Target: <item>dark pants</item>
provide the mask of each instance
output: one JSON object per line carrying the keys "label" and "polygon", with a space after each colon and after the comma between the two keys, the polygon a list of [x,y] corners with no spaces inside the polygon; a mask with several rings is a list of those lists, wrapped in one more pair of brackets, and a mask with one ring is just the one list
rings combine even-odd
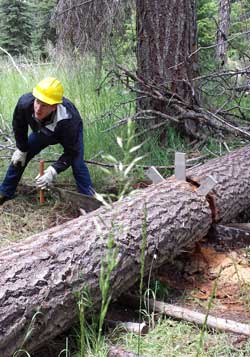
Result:
{"label": "dark pants", "polygon": [[[0,186],[0,193],[9,198],[13,197],[16,190],[18,184],[27,165],[30,160],[42,150],[50,145],[58,144],[58,141],[53,134],[49,136],[41,132],[37,133],[31,133],[28,138],[28,147],[29,147],[26,160],[24,168],[19,165],[15,167],[13,164],[10,164],[3,182]],[[77,188],[78,192],[84,194],[92,196],[93,192],[92,184],[89,172],[87,167],[83,159],[84,155],[83,135],[82,128],[79,132],[78,141],[78,151],[77,156],[73,158],[72,166],[73,174],[76,181]]]}

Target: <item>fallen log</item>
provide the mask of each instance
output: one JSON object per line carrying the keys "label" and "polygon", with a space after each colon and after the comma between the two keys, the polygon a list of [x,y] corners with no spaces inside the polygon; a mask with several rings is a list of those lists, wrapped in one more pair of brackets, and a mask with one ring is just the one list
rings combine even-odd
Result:
{"label": "fallen log", "polygon": [[209,232],[209,237],[210,241],[216,242],[223,246],[226,249],[237,249],[250,246],[250,223],[235,223],[233,224],[226,224],[228,225],[216,224],[212,225],[212,227]]}
{"label": "fallen log", "polygon": [[[95,211],[64,224],[33,236],[27,239],[0,249],[0,357],[10,357],[20,346],[30,351],[36,350],[47,341],[68,328],[77,318],[76,292],[88,287],[95,307],[100,303],[99,279],[102,259],[107,255],[107,241],[110,234],[114,237],[117,251],[117,265],[110,277],[112,298],[115,298],[125,292],[140,278],[142,234],[146,227],[146,248],[144,253],[145,275],[152,266],[156,268],[188,249],[208,233],[213,221],[229,221],[249,206],[250,184],[249,176],[250,166],[250,147],[245,147],[219,159],[212,160],[199,168],[188,171],[188,182],[177,181],[172,177],[161,183],[149,187],[109,207],[102,207]],[[207,197],[198,194],[196,189],[207,175],[213,175],[218,182],[212,194]]]}

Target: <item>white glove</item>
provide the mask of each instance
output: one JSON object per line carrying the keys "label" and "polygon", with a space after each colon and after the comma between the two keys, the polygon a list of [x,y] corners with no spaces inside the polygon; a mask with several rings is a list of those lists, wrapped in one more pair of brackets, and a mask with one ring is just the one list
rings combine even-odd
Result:
{"label": "white glove", "polygon": [[36,186],[41,189],[45,189],[47,186],[51,185],[52,182],[57,175],[57,173],[55,169],[51,166],[50,166],[43,172],[45,173],[41,176],[40,174],[35,178],[36,182]]}
{"label": "white glove", "polygon": [[20,164],[21,162],[21,166],[24,167],[26,159],[27,153],[28,152],[23,152],[18,149],[16,149],[12,156],[11,161],[14,166],[17,166],[19,162]]}

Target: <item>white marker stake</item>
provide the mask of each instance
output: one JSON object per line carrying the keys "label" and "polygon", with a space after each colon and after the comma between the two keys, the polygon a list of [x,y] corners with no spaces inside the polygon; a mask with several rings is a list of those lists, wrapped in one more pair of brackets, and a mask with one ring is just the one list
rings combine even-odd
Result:
{"label": "white marker stake", "polygon": [[151,167],[145,172],[146,174],[153,183],[153,184],[157,184],[163,181],[164,181],[164,179],[161,175],[157,170],[156,168],[152,166],[153,167]]}
{"label": "white marker stake", "polygon": [[202,181],[200,186],[197,190],[197,192],[199,195],[203,195],[205,196],[214,188],[217,183],[217,181],[213,178],[214,177],[210,175],[206,177],[207,178],[203,180],[205,181]]}
{"label": "white marker stake", "polygon": [[186,162],[185,153],[177,152],[175,154],[175,176],[176,180],[185,181],[186,181]]}

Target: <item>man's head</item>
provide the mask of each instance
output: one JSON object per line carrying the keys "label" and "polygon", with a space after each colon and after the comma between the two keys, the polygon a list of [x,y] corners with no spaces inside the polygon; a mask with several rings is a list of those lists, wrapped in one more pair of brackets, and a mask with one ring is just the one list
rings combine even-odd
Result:
{"label": "man's head", "polygon": [[51,77],[47,77],[38,83],[34,89],[33,87],[33,96],[36,98],[34,102],[34,110],[35,116],[38,120],[42,120],[56,110],[58,104],[62,103],[63,97],[63,89],[62,85],[58,79]]}

